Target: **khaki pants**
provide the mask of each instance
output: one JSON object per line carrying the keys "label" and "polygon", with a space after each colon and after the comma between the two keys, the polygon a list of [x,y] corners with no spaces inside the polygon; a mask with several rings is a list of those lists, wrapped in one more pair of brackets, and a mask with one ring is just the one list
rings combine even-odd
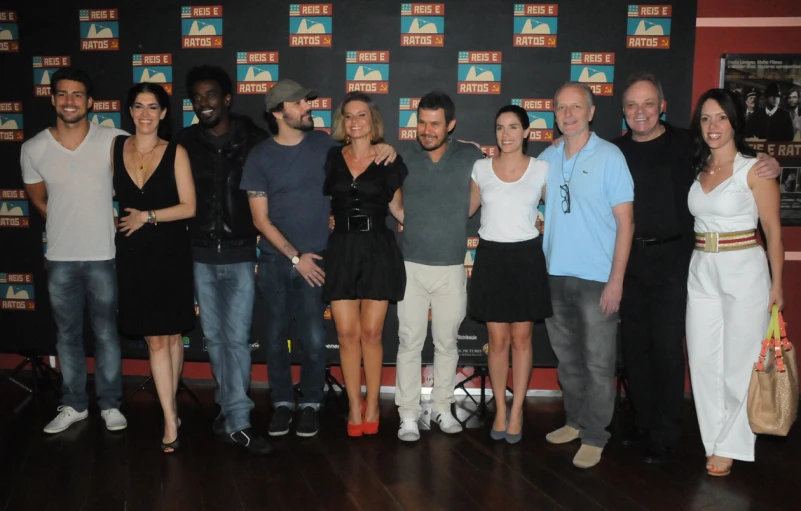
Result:
{"label": "khaki pants", "polygon": [[434,363],[434,385],[432,397],[434,413],[448,412],[453,398],[455,375],[458,361],[457,334],[466,313],[466,273],[463,265],[443,266],[432,266],[409,262],[405,262],[407,281],[404,300],[398,303],[399,335],[399,345],[397,357],[395,401],[401,418],[419,418],[421,411],[420,401],[421,393],[421,354],[427,335],[429,308],[432,316],[432,334],[435,348]]}

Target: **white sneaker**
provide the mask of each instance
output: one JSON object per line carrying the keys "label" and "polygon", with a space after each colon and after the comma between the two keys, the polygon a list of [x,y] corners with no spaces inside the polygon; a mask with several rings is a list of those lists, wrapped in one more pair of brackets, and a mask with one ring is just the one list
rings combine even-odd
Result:
{"label": "white sneaker", "polygon": [[70,427],[74,423],[86,419],[88,416],[88,410],[79,413],[73,408],[69,406],[59,406],[56,410],[60,412],[50,423],[48,423],[43,430],[45,433],[52,434],[58,433],[63,431]]}
{"label": "white sneaker", "polygon": [[400,426],[398,432],[398,437],[401,441],[412,442],[419,440],[420,436],[418,424],[416,419],[405,418],[401,420]]}
{"label": "white sneaker", "polygon": [[455,434],[463,431],[463,427],[453,415],[451,412],[441,412],[434,415],[434,419],[443,433],[450,434]]}
{"label": "white sneaker", "polygon": [[119,431],[127,428],[127,420],[118,409],[114,408],[101,410],[101,416],[105,422],[106,428],[110,431]]}

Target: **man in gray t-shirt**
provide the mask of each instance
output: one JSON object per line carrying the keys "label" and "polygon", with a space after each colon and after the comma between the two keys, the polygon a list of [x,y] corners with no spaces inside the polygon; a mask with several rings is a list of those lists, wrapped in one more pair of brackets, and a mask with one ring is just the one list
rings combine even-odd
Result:
{"label": "man in gray t-shirt", "polygon": [[404,219],[402,248],[407,276],[407,283],[404,300],[398,303],[399,345],[397,360],[396,402],[401,420],[398,436],[402,441],[415,441],[419,439],[417,420],[420,414],[421,374],[421,354],[427,333],[429,309],[432,315],[432,333],[435,345],[433,403],[433,418],[444,433],[454,434],[462,431],[462,426],[450,412],[458,356],[457,347],[457,333],[466,313],[466,277],[464,265],[470,197],[470,183],[473,164],[484,155],[477,146],[450,140],[449,135],[455,125],[453,101],[443,93],[433,92],[420,99],[418,107],[417,146],[401,154],[410,172],[403,185]]}

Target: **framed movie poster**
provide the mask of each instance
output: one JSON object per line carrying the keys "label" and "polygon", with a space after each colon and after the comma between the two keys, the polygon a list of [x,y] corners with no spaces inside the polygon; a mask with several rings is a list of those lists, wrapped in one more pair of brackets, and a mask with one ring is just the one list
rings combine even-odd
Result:
{"label": "framed movie poster", "polygon": [[755,150],[763,151],[775,157],[784,169],[780,178],[781,200],[781,217],[783,225],[801,225],[801,127],[801,105],[798,100],[801,95],[801,54],[727,54],[722,56],[721,69],[721,87],[736,92],[742,100],[746,113],[746,137]]}

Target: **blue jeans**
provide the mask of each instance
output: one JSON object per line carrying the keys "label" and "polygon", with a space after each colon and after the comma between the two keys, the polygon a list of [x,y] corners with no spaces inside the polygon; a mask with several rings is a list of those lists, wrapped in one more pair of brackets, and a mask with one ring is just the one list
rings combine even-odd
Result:
{"label": "blue jeans", "polygon": [[582,444],[603,448],[611,435],[606,430],[613,417],[615,393],[614,389],[617,349],[618,313],[605,316],[601,311],[600,300],[606,283],[565,276],[549,276],[549,284],[552,298],[553,316],[545,321],[552,348],[558,359],[558,379],[562,389],[567,425],[578,430]]}
{"label": "blue jeans", "polygon": [[194,281],[202,328],[213,372],[218,384],[215,400],[221,407],[225,419],[226,433],[232,433],[250,427],[250,412],[255,404],[246,396],[251,380],[251,356],[249,343],[255,294],[255,262],[228,264],[207,264],[194,262]]}
{"label": "blue jeans", "polygon": [[296,344],[302,344],[302,363],[300,389],[302,394],[299,407],[309,406],[317,409],[322,400],[325,381],[326,355],[324,317],[325,304],[322,300],[322,286],[311,287],[294,268],[289,260],[283,256],[262,253],[259,259],[258,285],[265,304],[267,324],[266,350],[268,369],[268,377],[274,407],[287,406],[294,409],[294,391],[291,370],[291,358],[288,346],[290,323],[294,317],[297,323],[298,340],[293,340],[293,350]]}
{"label": "blue jeans", "polygon": [[54,320],[57,328],[57,342],[56,346],[63,378],[62,389],[62,404],[73,408],[78,412],[82,412],[88,408],[88,396],[86,390],[87,370],[83,331],[84,319],[84,306],[88,306],[90,320],[95,339],[95,385],[99,407],[103,410],[119,407],[122,394],[121,361],[121,350],[116,326],[117,304],[117,279],[114,259],[103,261],[47,261],[48,287]]}

